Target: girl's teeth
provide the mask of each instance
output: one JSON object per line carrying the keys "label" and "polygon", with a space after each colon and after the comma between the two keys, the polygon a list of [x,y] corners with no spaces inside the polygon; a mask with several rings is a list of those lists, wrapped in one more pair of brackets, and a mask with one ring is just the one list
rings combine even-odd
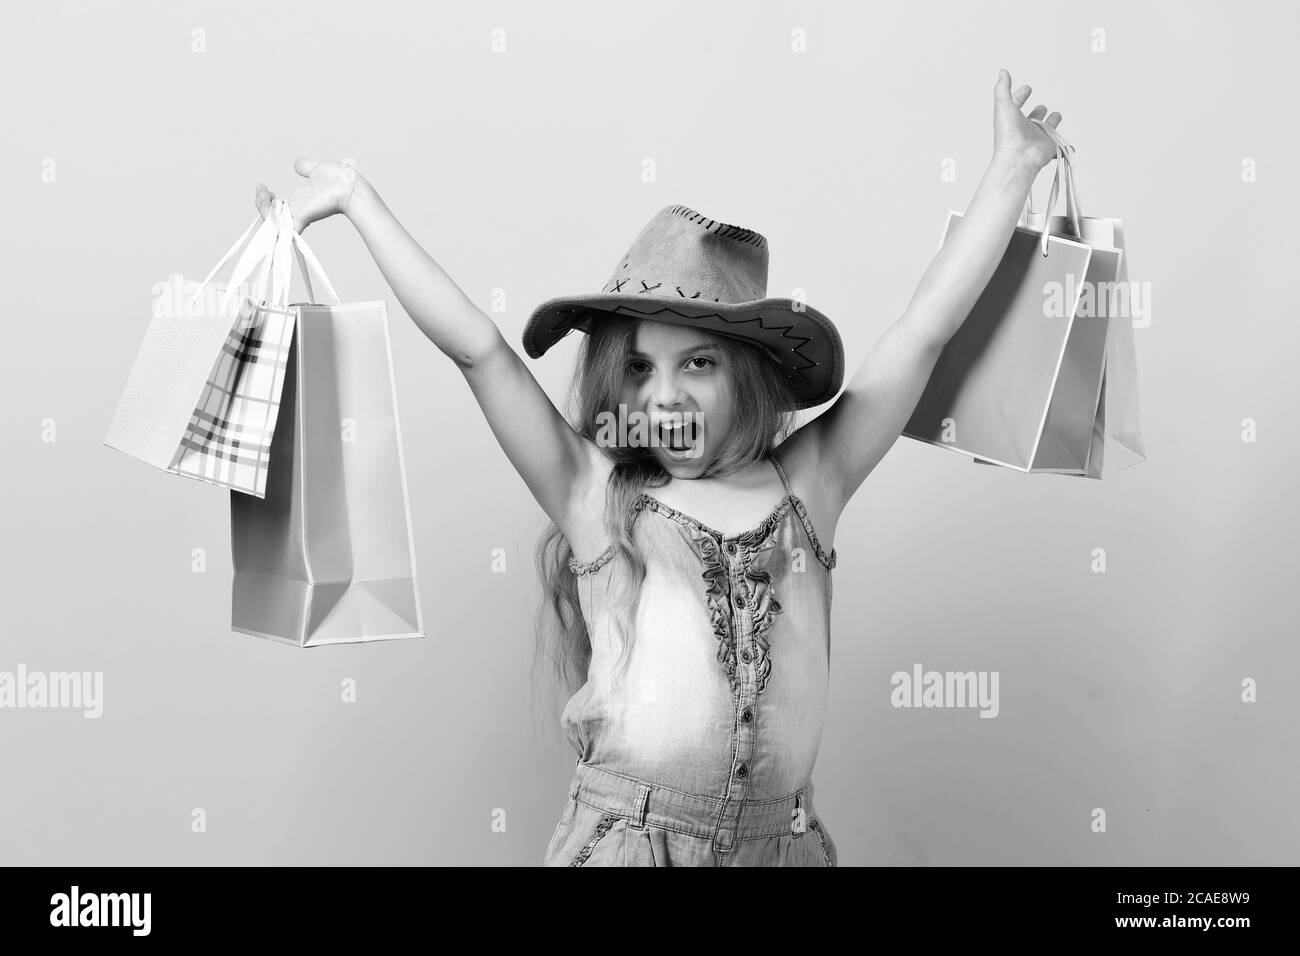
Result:
{"label": "girl's teeth", "polygon": [[685,428],[681,426],[667,427],[662,430],[661,435],[665,440],[665,444],[678,449],[684,448],[687,446]]}

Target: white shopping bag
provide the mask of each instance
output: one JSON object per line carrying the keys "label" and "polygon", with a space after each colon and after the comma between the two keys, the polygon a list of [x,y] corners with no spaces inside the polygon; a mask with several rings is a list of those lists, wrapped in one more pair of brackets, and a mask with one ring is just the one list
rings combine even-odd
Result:
{"label": "white shopping bag", "polygon": [[[260,496],[264,493],[272,434],[275,428],[295,316],[287,307],[291,247],[308,275],[303,249],[292,243],[292,227],[282,231],[283,218],[278,214],[254,221],[191,295],[178,299],[165,295],[158,301],[103,443],[166,471]],[[222,295],[211,280],[243,248],[243,252]],[[261,266],[250,295],[240,293],[242,284]],[[179,291],[188,285],[177,275]]]}

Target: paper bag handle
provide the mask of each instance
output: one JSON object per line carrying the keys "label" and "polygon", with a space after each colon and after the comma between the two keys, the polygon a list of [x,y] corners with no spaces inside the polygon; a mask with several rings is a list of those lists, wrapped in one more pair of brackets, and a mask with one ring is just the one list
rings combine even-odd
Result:
{"label": "paper bag handle", "polygon": [[[1051,219],[1061,187],[1063,177],[1066,196],[1066,212],[1076,237],[1083,238],[1072,164],[1069,153],[1076,150],[1055,128],[1040,120],[1032,120],[1037,123],[1055,144],[1055,168],[1041,232],[1040,247],[1043,256],[1047,256]],[[1027,221],[1033,212],[1031,189],[1022,218]]]}
{"label": "paper bag handle", "polygon": [[299,262],[310,299],[315,302],[315,295],[310,282],[310,275],[313,269],[323,288],[336,305],[341,301],[319,261],[301,234],[293,228],[293,223],[287,202],[284,207],[284,215],[296,256]]}
{"label": "paper bag handle", "polygon": [[341,302],[318,260],[301,235],[294,228],[288,202],[276,198],[273,211],[278,225],[277,241],[274,248],[270,295],[264,293],[262,297],[275,308],[287,308],[292,274],[292,261],[288,253],[292,249],[299,263],[310,300],[315,302],[315,293],[311,284],[311,274],[314,269],[322,286],[336,304]]}
{"label": "paper bag handle", "polygon": [[264,220],[259,215],[199,284],[190,300],[191,309],[197,303],[203,291],[211,282],[213,278],[234,256],[237,251],[247,243],[247,247],[237,263],[227,289],[237,287],[257,264],[269,255],[276,236],[276,224],[268,219]]}
{"label": "paper bag handle", "polygon": [[292,247],[291,235],[292,231],[291,224],[287,224],[287,202],[276,198],[272,203],[269,218],[274,221],[276,228],[276,238],[271,255],[264,265],[263,279],[259,287],[259,298],[274,308],[283,309],[287,307],[292,273],[292,260],[288,254]]}
{"label": "paper bag handle", "polygon": [[1051,127],[1044,127],[1049,133],[1063,148],[1062,157],[1066,167],[1067,175],[1066,179],[1067,193],[1067,212],[1078,237],[1082,239],[1082,233],[1080,229],[1080,221],[1083,217],[1076,190],[1077,180],[1069,153],[1075,150],[1057,130]]}
{"label": "paper bag handle", "polygon": [[235,255],[247,243],[233,270],[220,306],[224,313],[237,287],[260,265],[255,283],[262,299],[280,307],[281,297],[287,301],[291,269],[288,251],[291,247],[298,259],[310,298],[314,301],[315,295],[310,279],[313,268],[321,285],[337,304],[341,301],[315,255],[300,234],[293,229],[288,203],[281,199],[275,199],[270,215],[256,218],[198,286],[191,299],[192,309],[213,278]]}
{"label": "paper bag handle", "polygon": [[[1031,120],[1040,125],[1044,132],[1056,144],[1055,161],[1059,163],[1062,156],[1068,152],[1075,152],[1075,147],[1067,142],[1059,131],[1042,120]],[[1033,204],[1033,194],[1032,188],[1027,196],[1023,216],[1034,215]],[[1067,204],[1071,201],[1071,193],[1067,193]],[[1050,214],[1052,210],[1049,208],[1046,213]]]}

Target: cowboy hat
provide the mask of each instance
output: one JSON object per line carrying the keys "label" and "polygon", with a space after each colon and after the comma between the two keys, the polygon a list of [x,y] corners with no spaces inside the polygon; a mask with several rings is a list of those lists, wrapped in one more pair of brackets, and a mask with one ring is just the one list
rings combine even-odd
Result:
{"label": "cowboy hat", "polygon": [[664,207],[644,227],[599,293],[563,296],[550,299],[535,308],[524,327],[523,342],[527,356],[537,359],[574,328],[586,332],[605,314],[648,319],[707,330],[762,345],[780,368],[800,410],[832,400],[841,387],[844,371],[843,345],[834,324],[818,310],[789,298],[767,298],[768,249],[766,239],[755,231],[710,219],[681,204]]}

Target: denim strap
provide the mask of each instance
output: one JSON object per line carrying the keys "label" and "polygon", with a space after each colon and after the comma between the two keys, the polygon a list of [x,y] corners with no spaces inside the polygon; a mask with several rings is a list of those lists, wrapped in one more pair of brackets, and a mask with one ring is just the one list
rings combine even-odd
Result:
{"label": "denim strap", "polygon": [[640,784],[638,788],[636,799],[633,809],[633,816],[629,825],[637,829],[644,829],[647,810],[648,798],[651,787],[645,784]]}

